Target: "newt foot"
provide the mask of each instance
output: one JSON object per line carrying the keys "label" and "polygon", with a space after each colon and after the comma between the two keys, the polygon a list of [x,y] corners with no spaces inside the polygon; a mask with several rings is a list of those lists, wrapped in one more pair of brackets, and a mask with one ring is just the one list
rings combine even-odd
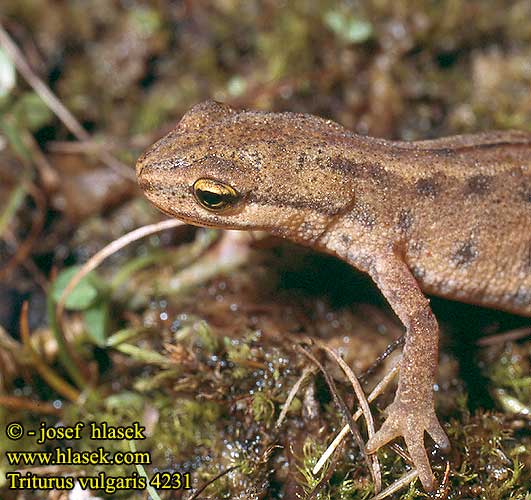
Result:
{"label": "newt foot", "polygon": [[373,453],[390,441],[402,435],[414,465],[417,469],[421,483],[426,491],[431,491],[434,487],[434,478],[424,443],[424,433],[427,432],[433,439],[437,445],[443,449],[448,449],[450,445],[449,439],[438,421],[433,407],[429,408],[424,407],[418,408],[412,405],[395,400],[386,410],[388,417],[382,426],[368,442],[366,448],[367,453]]}

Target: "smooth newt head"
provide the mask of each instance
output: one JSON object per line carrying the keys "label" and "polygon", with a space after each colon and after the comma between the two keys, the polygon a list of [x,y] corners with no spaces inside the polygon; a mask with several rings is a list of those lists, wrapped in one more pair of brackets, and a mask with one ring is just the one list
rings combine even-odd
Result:
{"label": "smooth newt head", "polygon": [[348,133],[345,129],[332,122],[308,115],[288,113],[278,114],[238,110],[210,100],[194,107],[184,115],[177,127],[143,154],[136,164],[138,181],[148,198],[165,213],[195,225],[236,229],[260,229],[301,242],[313,243],[324,230],[331,216],[339,212],[350,202],[352,186],[348,176],[337,169],[327,168],[326,134]]}

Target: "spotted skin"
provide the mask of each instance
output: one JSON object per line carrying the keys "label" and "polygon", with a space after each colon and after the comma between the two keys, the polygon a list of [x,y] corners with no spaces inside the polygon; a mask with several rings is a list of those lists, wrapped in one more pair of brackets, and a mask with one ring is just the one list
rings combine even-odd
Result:
{"label": "spotted skin", "polygon": [[[145,152],[137,162],[138,182],[148,198],[165,213],[196,225],[248,230],[260,229],[337,256],[370,275],[406,328],[406,337],[397,392],[383,425],[366,446],[370,454],[395,437],[403,436],[425,490],[433,490],[434,479],[424,445],[425,431],[444,449],[450,443],[435,414],[433,392],[438,359],[438,325],[424,292],[531,317],[531,133],[513,131],[485,133],[414,142],[397,142],[359,136],[331,121],[305,114],[241,111],[209,100],[189,110],[175,129]],[[197,202],[191,189],[195,181],[204,177],[232,186],[240,195],[228,211],[207,210]]]}

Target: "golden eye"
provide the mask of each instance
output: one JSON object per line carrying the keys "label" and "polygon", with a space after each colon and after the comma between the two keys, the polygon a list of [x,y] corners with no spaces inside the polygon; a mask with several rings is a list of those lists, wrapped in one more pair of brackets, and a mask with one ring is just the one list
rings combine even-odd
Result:
{"label": "golden eye", "polygon": [[239,201],[240,196],[236,190],[230,186],[215,180],[203,178],[195,181],[193,185],[193,192],[196,199],[201,206],[209,210],[218,212],[233,206]]}

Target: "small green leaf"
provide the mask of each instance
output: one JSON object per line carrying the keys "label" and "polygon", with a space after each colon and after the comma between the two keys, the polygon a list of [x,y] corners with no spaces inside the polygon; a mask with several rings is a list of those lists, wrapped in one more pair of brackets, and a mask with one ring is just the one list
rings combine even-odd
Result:
{"label": "small green leaf", "polygon": [[[68,296],[65,303],[66,309],[79,311],[87,309],[95,303],[99,295],[99,291],[94,281],[93,277],[89,274],[83,278]],[[56,303],[60,300],[62,293],[72,278],[79,270],[80,266],[75,266],[63,270],[57,277],[52,286],[52,297]]]}
{"label": "small green leaf", "polygon": [[111,395],[104,400],[104,404],[107,411],[117,413],[123,412],[126,409],[131,410],[136,413],[141,413],[144,405],[144,400],[141,395],[132,391],[125,391],[124,391]]}
{"label": "small green leaf", "polygon": [[332,30],[338,37],[349,43],[361,43],[366,41],[373,35],[373,28],[370,22],[342,12],[337,10],[330,10],[324,16],[324,22],[328,28]]}
{"label": "small green leaf", "polygon": [[32,154],[29,150],[23,138],[25,133],[27,133],[26,129],[22,128],[18,122],[14,118],[10,113],[9,116],[3,115],[0,121],[0,129],[7,140],[14,153],[21,159],[23,163],[29,163],[32,159]]}
{"label": "small green leaf", "polygon": [[157,365],[164,367],[170,366],[175,363],[171,359],[166,357],[159,353],[148,349],[140,348],[131,344],[123,343],[115,347],[117,350],[127,355],[131,358],[142,363],[145,363]]}
{"label": "small green leaf", "polygon": [[84,321],[87,332],[91,340],[97,345],[101,347],[105,346],[107,334],[109,305],[107,301],[100,301],[84,311]]}

